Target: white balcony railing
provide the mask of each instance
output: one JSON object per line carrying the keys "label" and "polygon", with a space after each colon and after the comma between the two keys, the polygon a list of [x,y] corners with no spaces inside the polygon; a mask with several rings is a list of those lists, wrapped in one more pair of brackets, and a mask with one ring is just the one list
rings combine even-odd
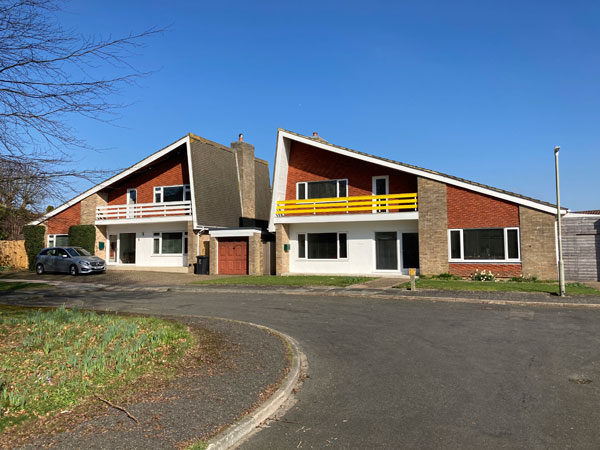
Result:
{"label": "white balcony railing", "polygon": [[178,202],[151,203],[124,205],[100,206],[96,207],[96,221],[155,218],[177,216],[191,216],[192,212],[191,207],[191,201],[182,201]]}

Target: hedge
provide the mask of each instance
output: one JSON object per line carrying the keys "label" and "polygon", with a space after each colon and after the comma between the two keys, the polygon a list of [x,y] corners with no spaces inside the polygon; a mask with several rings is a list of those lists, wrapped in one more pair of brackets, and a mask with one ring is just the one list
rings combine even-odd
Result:
{"label": "hedge", "polygon": [[74,225],[69,227],[69,245],[76,247],[82,247],[87,250],[92,254],[96,253],[95,252],[95,247],[96,231],[94,225]]}
{"label": "hedge", "polygon": [[33,269],[35,264],[35,259],[37,255],[45,246],[44,239],[45,231],[45,227],[41,225],[27,225],[23,227],[23,233],[25,241],[25,247],[28,259],[29,267],[31,269]]}

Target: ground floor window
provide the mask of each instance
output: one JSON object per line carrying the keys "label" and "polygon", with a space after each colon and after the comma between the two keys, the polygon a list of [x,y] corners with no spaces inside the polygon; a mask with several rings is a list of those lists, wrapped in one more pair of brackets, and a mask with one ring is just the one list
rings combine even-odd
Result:
{"label": "ground floor window", "polygon": [[304,233],[298,234],[298,258],[305,259],[344,259],[348,257],[347,248],[347,233],[341,232],[334,232],[330,233]]}
{"label": "ground floor window", "polygon": [[457,229],[449,230],[449,249],[450,261],[520,261],[519,228],[485,228],[483,229]]}
{"label": "ground floor window", "polygon": [[48,235],[48,247],[63,246],[67,246],[69,245],[68,236],[67,234],[52,234]]}
{"label": "ground floor window", "polygon": [[188,232],[155,232],[153,235],[153,255],[181,255],[187,253],[188,241]]}

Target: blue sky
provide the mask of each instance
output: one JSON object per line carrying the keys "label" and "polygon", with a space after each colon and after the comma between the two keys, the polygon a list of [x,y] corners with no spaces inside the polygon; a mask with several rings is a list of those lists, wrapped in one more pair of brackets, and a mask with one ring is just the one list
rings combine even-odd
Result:
{"label": "blue sky", "polygon": [[71,123],[91,146],[106,149],[101,152],[82,151],[77,157],[81,168],[123,169],[190,132],[229,145],[241,131],[256,148],[256,155],[273,163],[277,126],[307,135],[316,131],[331,143],[470,179],[548,201],[555,202],[553,147],[560,144],[561,202],[573,210],[600,209],[598,182],[600,162],[600,2],[507,1],[333,2],[229,1],[107,1],[75,1],[66,4],[61,19],[65,25],[85,35],[117,36],[154,27],[169,26],[169,32],[150,38],[131,60],[138,69],[157,71],[137,85],[124,88],[117,100],[132,104],[121,112],[115,126],[74,118]]}

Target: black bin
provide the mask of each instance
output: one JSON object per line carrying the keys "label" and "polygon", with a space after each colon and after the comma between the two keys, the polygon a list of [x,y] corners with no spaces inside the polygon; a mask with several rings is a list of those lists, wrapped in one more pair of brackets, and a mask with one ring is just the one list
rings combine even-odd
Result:
{"label": "black bin", "polygon": [[194,273],[197,274],[208,274],[209,272],[209,260],[208,256],[202,255],[201,256],[197,256],[197,262],[194,266]]}

